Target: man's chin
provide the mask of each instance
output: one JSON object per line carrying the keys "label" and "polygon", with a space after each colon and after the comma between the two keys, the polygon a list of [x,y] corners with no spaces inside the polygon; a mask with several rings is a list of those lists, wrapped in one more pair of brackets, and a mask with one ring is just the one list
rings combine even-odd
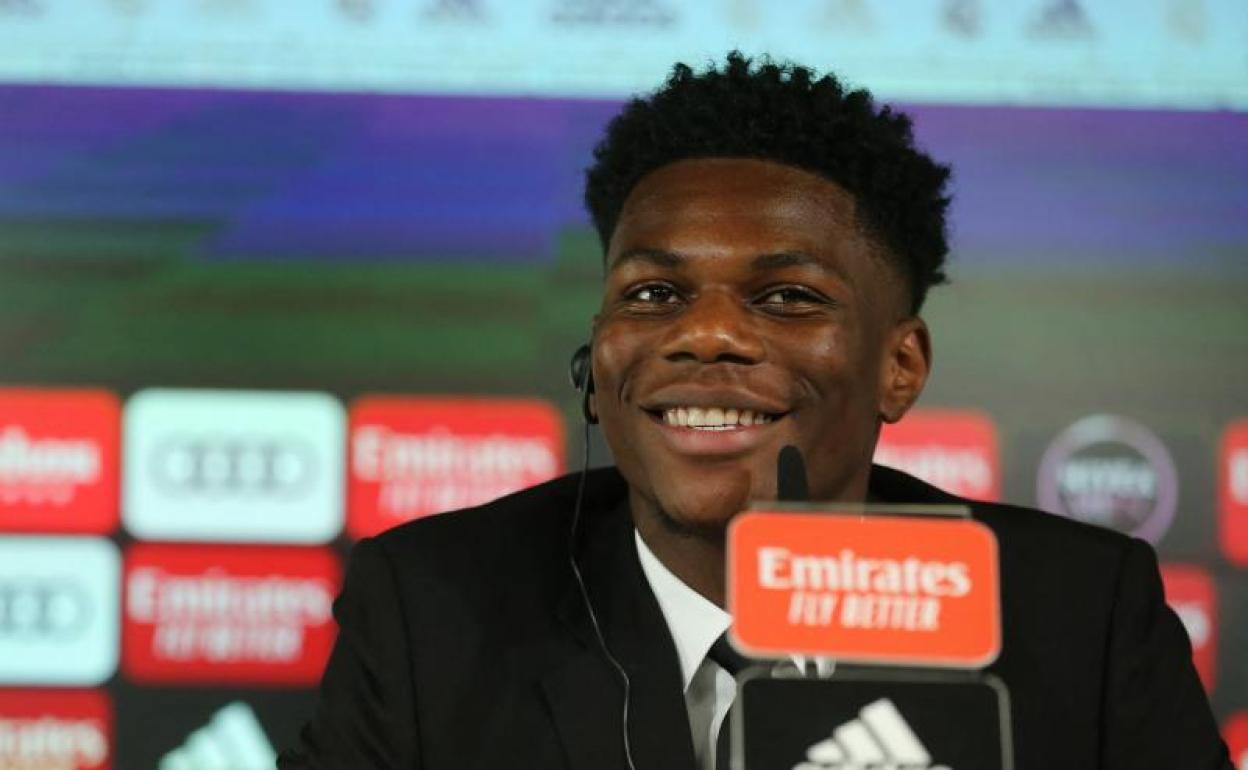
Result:
{"label": "man's chin", "polygon": [[660,524],[671,533],[682,536],[722,542],[729,522],[746,507],[749,501],[748,489],[728,497],[721,494],[704,497],[680,496],[676,499],[661,500],[657,510]]}
{"label": "man's chin", "polygon": [[687,518],[660,509],[658,516],[658,520],[663,529],[670,533],[679,537],[695,539],[717,543],[722,543],[726,537],[727,520]]}

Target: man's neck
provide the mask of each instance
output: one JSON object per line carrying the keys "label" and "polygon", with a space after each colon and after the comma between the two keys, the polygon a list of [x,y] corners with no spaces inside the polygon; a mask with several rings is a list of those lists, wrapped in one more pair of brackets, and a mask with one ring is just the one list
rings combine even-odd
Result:
{"label": "man's neck", "polygon": [[[635,527],[649,549],[670,572],[691,588],[718,606],[726,609],[726,537],[724,531],[685,532],[673,525],[672,518],[659,509],[655,502],[647,499],[630,488],[629,493],[630,510]],[[835,497],[840,500],[861,502],[870,498],[866,474],[856,481],[851,492]]]}
{"label": "man's neck", "polygon": [[653,554],[674,576],[704,597],[721,608],[725,608],[725,542],[723,537],[678,532],[668,524],[661,513],[635,501],[635,495],[630,495],[634,523],[640,536]]}

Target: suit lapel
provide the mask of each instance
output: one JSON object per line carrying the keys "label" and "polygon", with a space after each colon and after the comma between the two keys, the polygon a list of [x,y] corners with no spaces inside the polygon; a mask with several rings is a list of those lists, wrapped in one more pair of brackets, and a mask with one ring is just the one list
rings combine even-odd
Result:
{"label": "suit lapel", "polygon": [[[636,770],[692,770],[696,767],[677,654],[665,620],[638,561],[622,482],[610,485],[589,484],[576,547],[585,585],[609,651],[628,673],[631,684],[629,703],[629,736]],[[543,677],[541,688],[572,770],[626,770],[623,736],[623,683],[602,651],[576,580],[570,578],[556,612],[576,641],[575,650]],[[886,468],[875,467],[872,474],[870,495],[873,500],[925,500],[949,497],[909,477]]]}
{"label": "suit lapel", "polygon": [[[611,507],[584,510],[578,545],[578,559],[595,615],[610,653],[629,675],[628,726],[634,765],[640,770],[692,770],[695,765],[677,653],[664,618],[637,559],[631,520],[625,503]],[[542,687],[573,770],[626,770],[623,735],[624,689],[620,676],[603,653],[577,582],[572,579],[558,609],[561,618],[580,643],[578,652],[544,678]]]}
{"label": "suit lapel", "polygon": [[589,648],[584,648],[543,679],[542,688],[572,770],[628,770],[623,753],[622,730],[623,718],[620,681],[606,665],[600,655]]}

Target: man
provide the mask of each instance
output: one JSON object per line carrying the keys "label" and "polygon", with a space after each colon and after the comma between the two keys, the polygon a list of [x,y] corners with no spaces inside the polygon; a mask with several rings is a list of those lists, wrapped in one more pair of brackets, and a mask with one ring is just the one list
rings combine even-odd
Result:
{"label": "man", "polygon": [[[803,68],[755,64],[734,53],[722,68],[697,73],[678,65],[663,89],[626,107],[595,152],[585,197],[604,246],[606,279],[589,349],[586,412],[600,424],[619,467],[566,477],[478,508],[410,523],[357,545],[336,611],[341,632],[301,749],[284,755],[281,767],[674,769],[714,768],[717,732],[734,695],[732,679],[708,652],[732,621],[724,612],[724,527],[751,499],[774,499],[777,455],[788,444],[804,454],[814,500],[964,503],[906,475],[870,464],[881,423],[899,420],[921,394],[932,362],[929,332],[919,314],[928,288],[943,281],[947,171],[914,148],[908,119]],[[1180,624],[1164,604],[1154,555],[1139,541],[1024,509],[974,503],[973,511],[1000,539],[1004,636],[1002,657],[989,669],[1009,685],[1018,769],[1229,768]]]}

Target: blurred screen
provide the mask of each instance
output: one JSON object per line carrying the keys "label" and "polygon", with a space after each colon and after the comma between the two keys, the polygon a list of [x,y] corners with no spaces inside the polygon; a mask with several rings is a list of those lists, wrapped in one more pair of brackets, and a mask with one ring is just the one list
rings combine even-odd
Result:
{"label": "blurred screen", "polygon": [[[407,520],[475,504],[579,467],[583,442],[578,397],[568,383],[568,357],[587,338],[601,283],[601,250],[580,202],[584,168],[606,123],[630,92],[656,87],[674,59],[703,62],[735,45],[834,69],[847,28],[859,30],[842,55],[853,78],[913,115],[920,145],[954,169],[951,285],[933,290],[925,314],[934,334],[935,374],[916,411],[884,433],[876,458],[967,496],[1027,504],[1143,537],[1159,549],[1168,596],[1193,640],[1195,661],[1234,752],[1248,752],[1248,172],[1248,117],[1243,112],[1248,22],[1232,3],[1159,1],[1113,9],[1075,2],[1016,3],[999,13],[984,3],[798,3],[784,19],[764,3],[370,3],[191,2],[0,0],[0,236],[0,736],[0,767],[198,768],[195,747],[209,741],[243,768],[267,766],[304,721],[335,630],[329,612],[350,543]],[[584,68],[568,68],[570,36],[596,52]],[[809,21],[803,38],[777,43],[792,17]],[[593,464],[611,459],[594,432]]]}

